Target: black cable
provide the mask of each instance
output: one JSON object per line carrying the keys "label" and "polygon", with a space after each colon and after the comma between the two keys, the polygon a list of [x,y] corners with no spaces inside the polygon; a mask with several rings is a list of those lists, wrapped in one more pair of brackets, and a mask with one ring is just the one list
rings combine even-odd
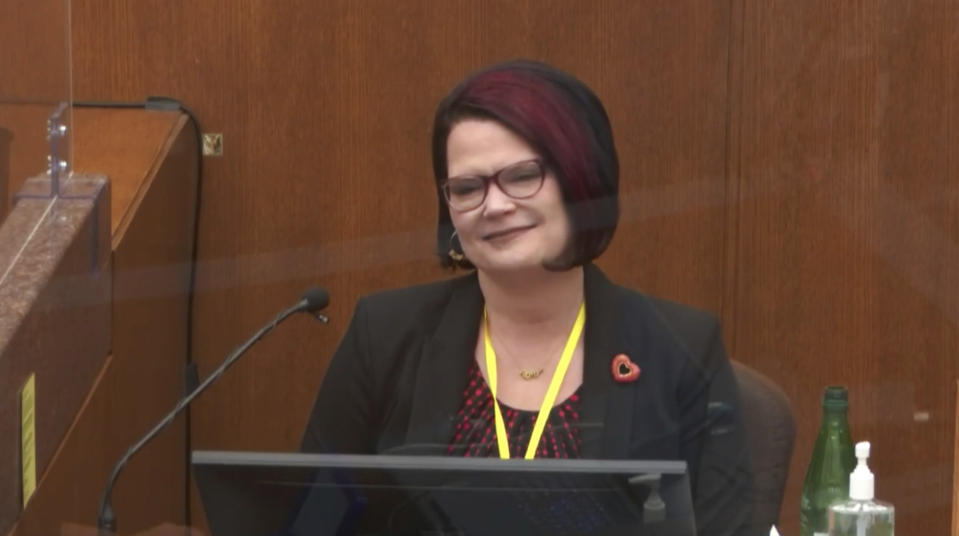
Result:
{"label": "black cable", "polygon": [[[203,144],[200,124],[195,114],[176,99],[165,97],[149,96],[145,102],[85,101],[73,101],[73,107],[139,109],[162,111],[179,111],[187,115],[195,133],[197,145],[197,165],[196,200],[193,217],[193,234],[191,248],[191,266],[188,285],[187,302],[187,341],[186,368],[195,370],[195,362],[193,358],[194,338],[194,311],[196,288],[197,254],[198,249],[203,177]],[[184,412],[185,428],[185,449],[187,468],[190,462],[191,426],[190,411]],[[185,498],[185,514],[187,523],[191,522],[192,511],[190,497],[190,485],[189,470],[187,470],[184,486]],[[193,385],[185,385],[185,392],[192,391]]]}
{"label": "black cable", "polygon": [[131,102],[109,101],[73,101],[73,107],[81,107],[114,108],[146,108],[146,102]]}

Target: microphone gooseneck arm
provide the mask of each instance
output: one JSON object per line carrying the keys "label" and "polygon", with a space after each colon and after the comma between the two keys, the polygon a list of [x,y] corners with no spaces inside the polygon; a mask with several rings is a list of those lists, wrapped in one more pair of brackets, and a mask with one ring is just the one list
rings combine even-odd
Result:
{"label": "microphone gooseneck arm", "polygon": [[119,474],[131,458],[135,454],[164,428],[171,423],[180,412],[187,406],[202,392],[220,377],[236,360],[265,335],[271,331],[288,317],[298,312],[307,311],[325,323],[329,320],[317,312],[327,305],[328,298],[321,303],[311,299],[308,292],[307,296],[295,305],[281,312],[273,321],[262,328],[250,339],[231,353],[223,363],[188,395],[182,398],[172,411],[168,414],[149,431],[136,443],[130,447],[115,465],[101,500],[98,521],[98,530],[99,536],[113,536],[116,532],[116,518],[111,501],[112,490],[117,480]]}

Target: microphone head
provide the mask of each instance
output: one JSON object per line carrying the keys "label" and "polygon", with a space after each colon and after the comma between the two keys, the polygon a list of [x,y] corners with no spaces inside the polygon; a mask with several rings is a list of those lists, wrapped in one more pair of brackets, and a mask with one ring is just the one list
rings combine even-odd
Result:
{"label": "microphone head", "polygon": [[315,313],[325,308],[329,303],[329,293],[325,288],[319,287],[313,287],[305,292],[302,297],[302,310],[311,313]]}

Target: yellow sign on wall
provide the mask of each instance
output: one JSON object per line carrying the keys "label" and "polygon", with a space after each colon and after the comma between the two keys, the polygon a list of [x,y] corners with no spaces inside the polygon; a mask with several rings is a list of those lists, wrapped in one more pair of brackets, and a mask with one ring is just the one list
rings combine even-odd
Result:
{"label": "yellow sign on wall", "polygon": [[21,391],[21,460],[22,482],[22,503],[24,508],[36,488],[36,447],[35,424],[35,374],[31,374]]}

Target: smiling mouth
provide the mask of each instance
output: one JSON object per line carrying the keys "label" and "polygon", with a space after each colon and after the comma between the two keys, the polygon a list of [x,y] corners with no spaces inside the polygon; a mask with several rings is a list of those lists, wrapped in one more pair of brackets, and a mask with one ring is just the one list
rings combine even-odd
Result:
{"label": "smiling mouth", "polygon": [[493,240],[512,236],[518,234],[534,227],[533,225],[526,226],[516,227],[494,232],[486,235],[482,238],[485,240]]}

